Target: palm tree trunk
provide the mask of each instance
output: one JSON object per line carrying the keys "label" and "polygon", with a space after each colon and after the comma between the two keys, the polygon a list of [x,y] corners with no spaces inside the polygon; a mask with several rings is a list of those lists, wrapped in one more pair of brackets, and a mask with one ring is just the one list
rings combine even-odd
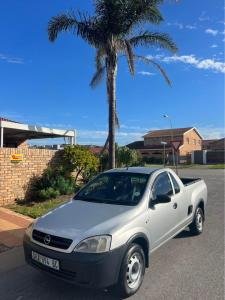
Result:
{"label": "palm tree trunk", "polygon": [[115,168],[115,135],[116,119],[115,114],[116,116],[116,86],[117,64],[117,58],[116,54],[112,54],[106,58],[107,80],[107,92],[109,107],[108,129],[109,131],[108,140],[109,138],[109,167],[111,168]]}

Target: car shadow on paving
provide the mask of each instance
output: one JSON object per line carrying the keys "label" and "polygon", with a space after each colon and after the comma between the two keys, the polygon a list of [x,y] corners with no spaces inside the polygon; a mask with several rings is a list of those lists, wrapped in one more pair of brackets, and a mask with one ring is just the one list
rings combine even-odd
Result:
{"label": "car shadow on paving", "polygon": [[[43,286],[43,290],[41,294],[43,295],[46,291],[47,288],[53,290],[51,291],[55,290],[54,293],[54,299],[60,299],[62,298],[70,300],[71,299],[81,300],[82,299],[104,299],[113,300],[120,299],[114,294],[116,293],[109,290],[97,290],[86,288],[81,287],[68,283],[56,278],[54,278],[47,274],[42,274],[41,272],[37,271],[33,278],[36,282],[37,285],[39,281],[41,281],[45,280],[45,284]],[[53,291],[51,294],[53,295]]]}
{"label": "car shadow on paving", "polygon": [[[9,230],[4,229],[0,229],[0,245],[4,245],[6,248],[10,249],[14,247],[21,246],[22,244],[25,228],[18,228]],[[4,248],[0,248],[0,253],[2,252],[1,249],[5,249]]]}
{"label": "car shadow on paving", "polygon": [[[6,251],[11,249],[11,248],[5,245],[0,242],[0,253],[2,253]],[[1,238],[0,236],[0,240],[1,242]]]}
{"label": "car shadow on paving", "polygon": [[47,300],[51,299],[58,300],[64,299],[69,300],[110,300],[117,300],[121,299],[114,292],[110,291],[96,290],[87,288],[83,288],[66,282],[34,269],[28,265],[24,265],[20,268],[14,270],[13,282],[6,282],[8,277],[3,274],[0,277],[0,299],[9,300],[13,299],[24,300],[32,299],[33,300]]}
{"label": "car shadow on paving", "polygon": [[175,239],[190,238],[195,236],[194,234],[193,236],[193,232],[192,234],[188,228],[184,230],[174,237],[174,239]]}
{"label": "car shadow on paving", "polygon": [[[23,248],[22,246],[10,248],[0,243],[0,250],[6,250],[1,252],[0,253],[0,299],[9,300],[39,300],[47,300],[52,299],[56,300],[61,299],[72,300],[89,300],[87,299],[99,300],[103,299],[108,300],[116,300],[120,299],[113,290],[98,290],[80,287],[38,270],[26,264],[24,257]],[[14,236],[23,236],[23,229],[19,229],[6,232],[0,232],[0,239],[6,236],[8,244],[11,243],[15,245]]]}

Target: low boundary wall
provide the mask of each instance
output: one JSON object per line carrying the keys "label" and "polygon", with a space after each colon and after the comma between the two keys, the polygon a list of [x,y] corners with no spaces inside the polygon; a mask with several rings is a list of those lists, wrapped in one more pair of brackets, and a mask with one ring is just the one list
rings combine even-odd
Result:
{"label": "low boundary wall", "polygon": [[17,199],[24,199],[28,195],[32,180],[36,176],[40,176],[43,172],[48,166],[55,166],[59,165],[61,158],[61,151],[59,150],[38,149],[20,148],[0,148],[0,206],[3,206],[7,204],[12,203]]}

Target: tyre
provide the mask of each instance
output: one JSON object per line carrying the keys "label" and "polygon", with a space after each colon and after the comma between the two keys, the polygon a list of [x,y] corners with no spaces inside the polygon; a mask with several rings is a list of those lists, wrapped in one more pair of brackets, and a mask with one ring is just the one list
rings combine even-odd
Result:
{"label": "tyre", "polygon": [[125,298],[130,296],[137,292],[141,285],[144,277],[145,271],[145,255],[143,250],[141,246],[133,243],[129,247],[126,253],[121,266],[118,283],[117,284],[117,291],[121,297]]}
{"label": "tyre", "polygon": [[189,227],[192,234],[197,235],[201,234],[203,232],[204,218],[204,214],[201,208],[199,207],[198,207],[195,212],[194,219],[193,217],[193,222],[191,223]]}

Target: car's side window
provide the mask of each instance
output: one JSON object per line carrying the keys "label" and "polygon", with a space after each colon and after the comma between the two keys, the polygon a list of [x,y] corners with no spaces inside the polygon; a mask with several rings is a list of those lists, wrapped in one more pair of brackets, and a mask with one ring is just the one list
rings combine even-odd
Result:
{"label": "car's side window", "polygon": [[172,174],[170,172],[170,176],[174,187],[175,194],[179,193],[180,192],[180,188],[176,180]]}
{"label": "car's side window", "polygon": [[170,179],[167,173],[168,172],[164,172],[160,174],[156,177],[156,178],[153,184],[152,193],[152,199],[153,201],[157,199],[157,197],[161,195],[165,195],[169,196],[173,195],[173,191]]}

